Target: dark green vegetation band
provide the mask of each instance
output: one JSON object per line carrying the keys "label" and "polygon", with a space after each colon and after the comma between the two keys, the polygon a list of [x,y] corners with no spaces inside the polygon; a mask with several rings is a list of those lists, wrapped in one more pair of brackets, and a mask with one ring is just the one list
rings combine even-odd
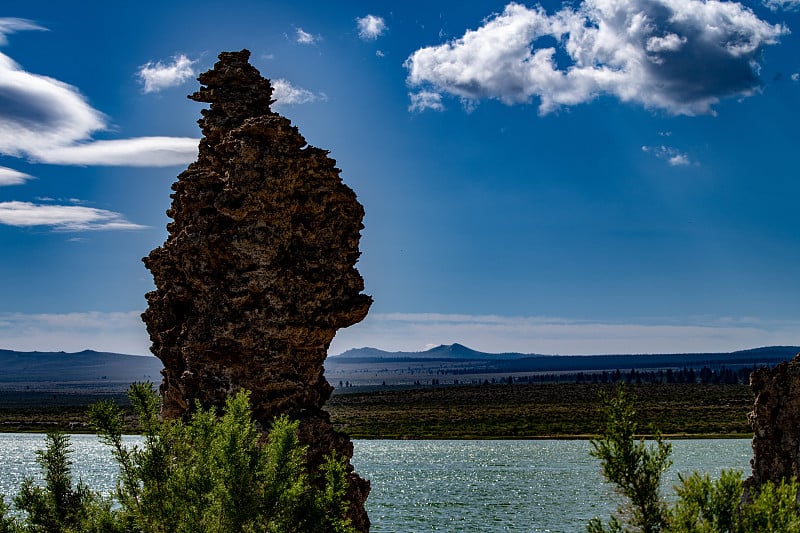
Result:
{"label": "dark green vegetation band", "polygon": [[[598,394],[599,390],[612,390],[613,385],[575,384],[535,384],[531,385],[488,385],[407,389],[392,388],[366,393],[334,395],[326,405],[337,428],[347,431],[352,438],[431,439],[587,437],[598,434],[601,428]],[[666,436],[752,437],[746,415],[753,407],[753,397],[747,385],[681,384],[629,385],[628,390],[637,397],[637,411],[640,417],[639,427],[643,431],[656,424]],[[86,406],[99,399],[96,395],[16,394],[0,394],[0,427],[4,431],[41,431],[57,428],[78,432],[84,427]]]}

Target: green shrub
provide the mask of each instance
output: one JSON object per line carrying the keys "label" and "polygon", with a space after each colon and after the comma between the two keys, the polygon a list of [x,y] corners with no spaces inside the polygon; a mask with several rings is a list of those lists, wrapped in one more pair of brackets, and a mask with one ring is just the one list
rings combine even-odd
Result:
{"label": "green shrub", "polygon": [[74,489],[70,471],[69,440],[64,434],[48,434],[46,450],[36,453],[45,478],[45,486],[38,486],[31,478],[24,482],[14,503],[22,517],[12,518],[0,499],[0,533],[94,533],[266,533],[319,532],[348,533],[354,531],[345,516],[347,479],[344,461],[328,456],[319,475],[326,481],[321,489],[310,483],[305,464],[306,449],[297,440],[298,423],[283,417],[276,418],[266,440],[252,420],[248,394],[244,391],[229,398],[221,417],[212,410],[197,408],[188,421],[161,421],[158,416],[158,398],[150,384],[134,384],[128,392],[143,431],[144,446],[127,447],[122,440],[123,419],[121,410],[110,401],[92,405],[89,415],[102,441],[109,446],[119,469],[117,488],[112,496],[104,498],[80,483]]}
{"label": "green shrub", "polygon": [[675,488],[677,499],[671,507],[660,494],[661,475],[670,465],[671,446],[656,433],[655,442],[648,446],[643,439],[636,441],[635,409],[633,400],[621,385],[614,396],[602,395],[603,409],[606,421],[603,435],[592,440],[593,450],[591,454],[600,460],[603,475],[625,499],[615,515],[605,524],[597,518],[592,519],[587,526],[588,533],[621,532],[723,533],[800,533],[800,509],[797,498],[800,493],[800,483],[794,480],[779,484],[765,483],[752,495],[749,503],[742,504],[743,485],[742,473],[731,470],[724,470],[718,479],[713,480],[706,474],[693,473],[687,477],[679,476],[679,483]]}
{"label": "green shrub", "polygon": [[743,507],[741,519],[742,527],[741,531],[748,532],[767,532],[796,533],[800,532],[800,509],[798,505],[797,497],[800,492],[800,484],[795,480],[788,482],[784,481],[777,485],[772,483],[766,483],[762,485],[750,504]]}
{"label": "green shrub", "polygon": [[661,531],[667,520],[667,508],[660,494],[661,475],[671,466],[671,445],[656,434],[654,443],[649,446],[643,437],[637,441],[635,437],[637,429],[633,401],[620,385],[615,395],[601,394],[605,418],[605,430],[602,438],[590,440],[593,447],[591,454],[600,460],[603,475],[627,501],[618,508],[618,514],[606,527],[597,519],[591,520],[588,529],[591,533],[599,533],[605,531],[622,531],[626,524],[635,530],[650,533]]}
{"label": "green shrub", "polygon": [[679,474],[679,485],[674,488],[679,499],[670,511],[670,530],[677,532],[695,533],[738,531],[739,524],[738,515],[740,502],[743,491],[742,473],[734,470],[724,470],[718,479],[712,480],[708,474],[701,475],[696,472],[685,478]]}

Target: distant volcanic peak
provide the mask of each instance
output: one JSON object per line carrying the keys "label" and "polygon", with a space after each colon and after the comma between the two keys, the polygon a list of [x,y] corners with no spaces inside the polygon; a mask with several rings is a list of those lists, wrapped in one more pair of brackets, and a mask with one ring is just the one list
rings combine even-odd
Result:
{"label": "distant volcanic peak", "polygon": [[269,80],[263,78],[258,70],[249,63],[250,51],[245,49],[238,52],[224,52],[219,55],[219,60],[212,69],[199,75],[198,81],[205,86],[188,97],[192,100],[211,104],[210,109],[201,111],[204,118],[199,121],[204,135],[208,136],[209,132],[221,126],[235,127],[243,123],[246,119],[271,114],[270,106],[274,101],[272,97],[272,88]]}
{"label": "distant volcanic peak", "polygon": [[471,349],[466,346],[463,345],[458,343],[455,343],[448,346],[447,347],[451,352],[456,353],[463,353],[465,352],[470,353],[474,353],[474,350]]}

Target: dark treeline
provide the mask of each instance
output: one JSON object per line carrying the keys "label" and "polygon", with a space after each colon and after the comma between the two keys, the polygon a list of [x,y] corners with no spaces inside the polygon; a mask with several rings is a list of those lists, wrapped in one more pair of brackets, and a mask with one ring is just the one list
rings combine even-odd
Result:
{"label": "dark treeline", "polygon": [[[414,386],[436,385],[517,384],[562,383],[595,384],[611,384],[620,383],[641,385],[649,384],[749,384],[750,375],[758,366],[731,368],[724,366],[716,369],[705,367],[698,369],[691,368],[648,370],[629,369],[625,370],[542,373],[519,376],[505,376],[457,379],[447,379],[433,378],[426,380],[415,380]],[[348,382],[345,387],[355,385]]]}
{"label": "dark treeline", "polygon": [[634,369],[627,371],[616,370],[612,372],[591,373],[579,372],[573,376],[576,383],[618,383],[623,382],[627,384],[660,384],[664,383],[671,384],[695,383],[708,384],[748,384],[750,375],[758,367],[742,367],[734,369],[723,366],[717,370],[707,367],[697,370],[690,368],[643,371]]}

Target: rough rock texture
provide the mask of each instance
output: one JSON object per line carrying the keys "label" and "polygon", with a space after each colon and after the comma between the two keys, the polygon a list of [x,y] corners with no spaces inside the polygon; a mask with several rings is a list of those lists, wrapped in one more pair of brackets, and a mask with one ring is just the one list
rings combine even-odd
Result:
{"label": "rough rock texture", "polygon": [[[363,320],[373,300],[363,293],[363,280],[355,267],[364,211],[352,190],[342,183],[335,163],[324,150],[309,146],[289,120],[271,111],[271,84],[248,62],[250,51],[222,53],[213,69],[200,75],[201,89],[188,98],[211,104],[199,121],[202,131],[198,160],[179,175],[173,189],[168,240],[144,259],[158,289],[146,295],[149,306],[143,317],[151,337],[153,353],[163,361],[163,416],[185,416],[198,399],[203,406],[223,406],[226,397],[238,389],[250,389],[255,418],[266,428],[276,415],[285,413],[301,421],[300,439],[309,446],[309,463],[314,467],[331,450],[351,459],[352,444],[346,435],[334,431],[323,405],[333,391],[323,375],[323,362],[336,330]],[[361,479],[350,466],[350,515],[359,530],[369,531],[369,521],[363,506],[369,491],[369,482]]]}
{"label": "rough rock texture", "polygon": [[750,385],[755,397],[754,410],[750,413],[749,418],[754,431],[752,446],[754,455],[751,461],[752,474],[745,482],[747,498],[751,488],[756,488],[766,481],[780,482],[782,480],[800,476],[800,353],[792,361],[781,363],[772,369],[762,368],[751,374]]}

